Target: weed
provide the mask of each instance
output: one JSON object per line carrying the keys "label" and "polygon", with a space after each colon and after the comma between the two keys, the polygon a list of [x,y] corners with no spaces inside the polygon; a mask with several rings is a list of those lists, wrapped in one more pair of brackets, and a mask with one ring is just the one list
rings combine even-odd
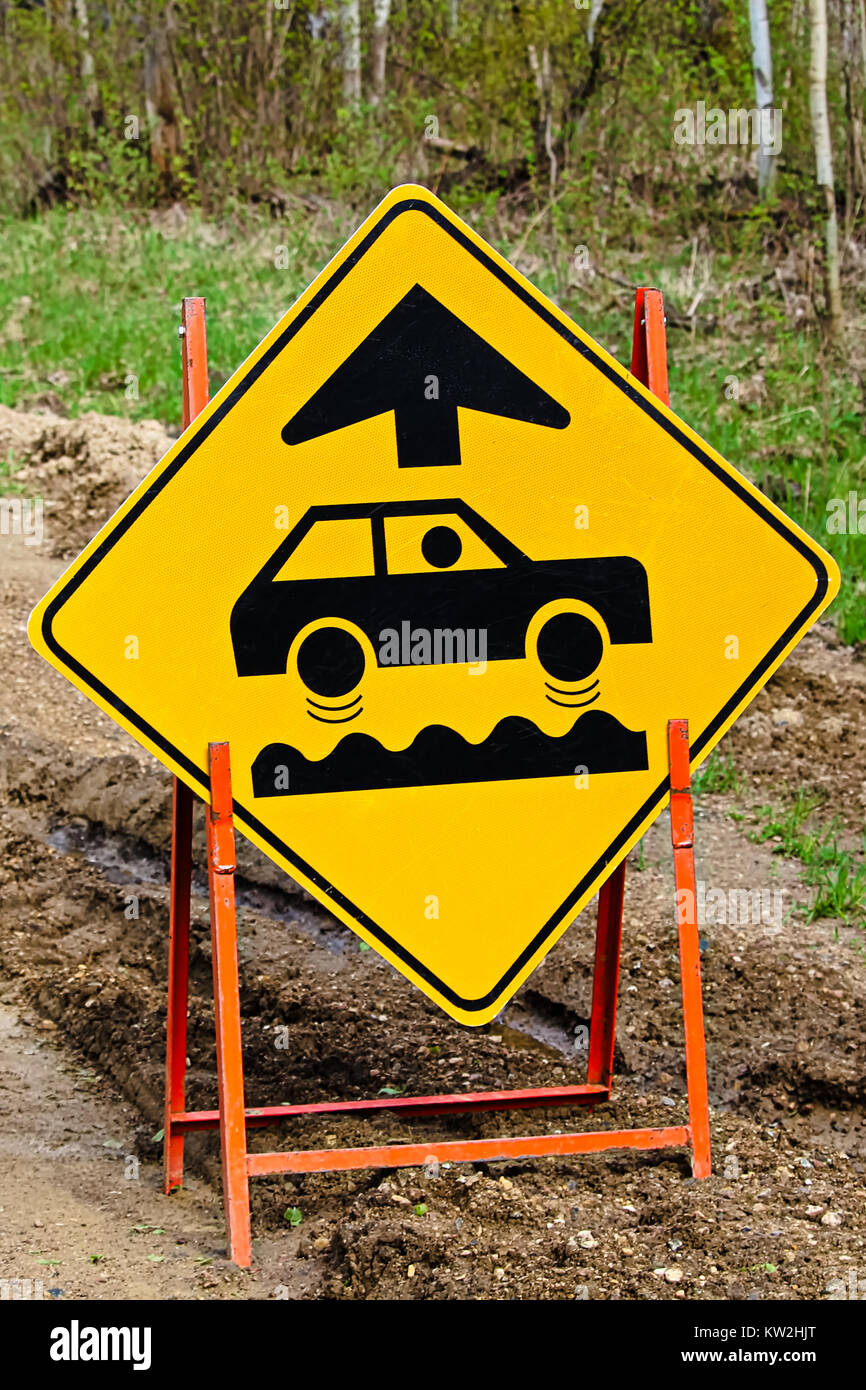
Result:
{"label": "weed", "polygon": [[797,791],[794,801],[790,806],[780,809],[767,806],[757,807],[756,814],[759,821],[764,823],[749,835],[753,842],[762,843],[771,840],[776,841],[775,852],[798,858],[811,865],[819,851],[819,846],[825,842],[827,831],[806,830],[807,824],[826,799],[823,795],[800,787]]}
{"label": "weed", "polygon": [[866,922],[866,838],[859,853],[839,844],[842,828],[837,818],[824,825],[816,824],[816,814],[827,800],[823,794],[799,788],[792,804],[785,808],[759,807],[756,813],[759,824],[748,836],[756,843],[774,841],[774,852],[799,859],[804,866],[804,880],[815,892],[805,911],[808,921],[824,918],[835,918],[860,925]]}
{"label": "weed", "polygon": [[736,768],[733,758],[722,753],[715,749],[692,777],[692,789],[694,793],[721,792],[731,790],[739,793],[743,788],[743,778]]}
{"label": "weed", "polygon": [[13,449],[9,449],[6,459],[0,458],[0,495],[22,495],[26,490],[23,485],[14,481],[14,474],[19,465]]}

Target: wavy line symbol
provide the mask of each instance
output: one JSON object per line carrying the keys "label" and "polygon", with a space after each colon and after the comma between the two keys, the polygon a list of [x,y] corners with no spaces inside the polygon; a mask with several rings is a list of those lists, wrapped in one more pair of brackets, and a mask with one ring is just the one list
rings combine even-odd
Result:
{"label": "wavy line symbol", "polygon": [[259,753],[251,767],[254,797],[293,796],[352,791],[565,776],[574,776],[577,766],[591,774],[647,770],[646,733],[631,731],[605,711],[591,710],[579,716],[570,730],[558,737],[545,734],[531,719],[509,715],[498,722],[486,739],[474,745],[453,729],[440,724],[428,726],[403,750],[389,750],[371,735],[350,731],[322,760],[309,759],[297,749],[285,743],[271,743]]}

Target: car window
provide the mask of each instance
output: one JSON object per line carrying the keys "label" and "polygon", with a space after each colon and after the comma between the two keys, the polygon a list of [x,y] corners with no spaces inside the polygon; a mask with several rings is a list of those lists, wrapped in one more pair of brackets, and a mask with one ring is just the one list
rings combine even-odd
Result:
{"label": "car window", "polygon": [[385,543],[389,574],[428,573],[504,568],[504,564],[462,518],[455,514],[438,514],[395,516],[385,517]]}
{"label": "car window", "polygon": [[371,524],[369,518],[335,518],[316,520],[286,559],[275,578],[281,580],[341,578],[370,575],[374,574]]}

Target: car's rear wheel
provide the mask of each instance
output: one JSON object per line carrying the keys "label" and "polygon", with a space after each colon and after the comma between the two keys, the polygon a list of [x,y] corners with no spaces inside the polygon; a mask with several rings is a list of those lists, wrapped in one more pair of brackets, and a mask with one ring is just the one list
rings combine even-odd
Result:
{"label": "car's rear wheel", "polygon": [[297,668],[302,681],[312,692],[326,698],[336,698],[347,694],[357,687],[364,673],[365,663],[364,650],[355,636],[344,628],[332,626],[316,629],[302,641],[297,654]]}
{"label": "car's rear wheel", "polygon": [[580,682],[591,676],[600,664],[604,650],[604,641],[598,626],[587,616],[578,612],[565,611],[555,614],[542,625],[537,638],[537,653],[542,667],[555,680],[568,683]]}

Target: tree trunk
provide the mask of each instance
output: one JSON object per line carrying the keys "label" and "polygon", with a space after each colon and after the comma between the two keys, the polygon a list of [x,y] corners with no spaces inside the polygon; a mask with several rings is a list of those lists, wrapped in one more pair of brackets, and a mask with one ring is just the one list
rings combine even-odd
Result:
{"label": "tree trunk", "polygon": [[773,150],[774,118],[772,114],[764,114],[773,112],[773,80],[771,40],[766,0],[749,0],[753,67],[757,108],[759,112],[758,185],[759,193],[763,198],[772,193],[776,172],[776,155]]}
{"label": "tree trunk", "polygon": [[372,80],[374,101],[378,103],[384,97],[386,82],[386,62],[388,42],[388,30],[391,0],[374,0],[373,11],[373,29],[371,50],[372,70]]}
{"label": "tree trunk", "polygon": [[588,25],[588,42],[591,49],[595,40],[595,34],[596,26],[601,15],[604,5],[604,0],[592,0]]}
{"label": "tree trunk", "polygon": [[817,184],[823,189],[826,208],[825,235],[825,268],[827,291],[827,304],[831,336],[836,337],[841,331],[843,316],[841,296],[837,219],[831,138],[826,91],[828,38],[826,0],[810,0],[811,38],[810,83],[810,112],[816,159]]}
{"label": "tree trunk", "polygon": [[454,39],[457,35],[459,26],[459,0],[448,0],[448,27],[450,36]]}
{"label": "tree trunk", "polygon": [[791,7],[786,48],[787,54],[787,59],[785,71],[782,83],[782,89],[786,94],[791,89],[794,72],[794,58],[800,53],[804,40],[803,24],[805,0],[791,0]]}
{"label": "tree trunk", "polygon": [[153,27],[147,31],[144,55],[144,81],[145,109],[150,155],[153,166],[158,171],[163,191],[173,192],[173,164],[179,152],[179,135],[166,33],[164,29]]}
{"label": "tree trunk", "polygon": [[556,184],[558,171],[558,162],[552,136],[551,73],[549,47],[545,46],[540,61],[534,44],[528,44],[528,54],[530,63],[534,76],[539,99],[539,111],[538,134],[543,145],[549,162],[550,174],[550,189],[552,194]]}
{"label": "tree trunk", "polygon": [[359,0],[341,0],[340,15],[341,45],[341,58],[343,78],[343,99],[350,106],[358,106],[361,98],[361,38],[360,5]]}
{"label": "tree trunk", "polygon": [[845,179],[846,194],[845,213],[846,236],[850,236],[859,199],[866,193],[866,153],[864,149],[863,119],[866,67],[866,55],[863,51],[863,31],[861,27],[864,17],[863,0],[840,0],[839,9],[841,33],[841,75],[847,137]]}
{"label": "tree trunk", "polygon": [[100,102],[98,89],[95,76],[95,66],[91,46],[88,15],[85,0],[74,0],[74,13],[80,48],[80,73],[83,95],[91,129],[98,123]]}

